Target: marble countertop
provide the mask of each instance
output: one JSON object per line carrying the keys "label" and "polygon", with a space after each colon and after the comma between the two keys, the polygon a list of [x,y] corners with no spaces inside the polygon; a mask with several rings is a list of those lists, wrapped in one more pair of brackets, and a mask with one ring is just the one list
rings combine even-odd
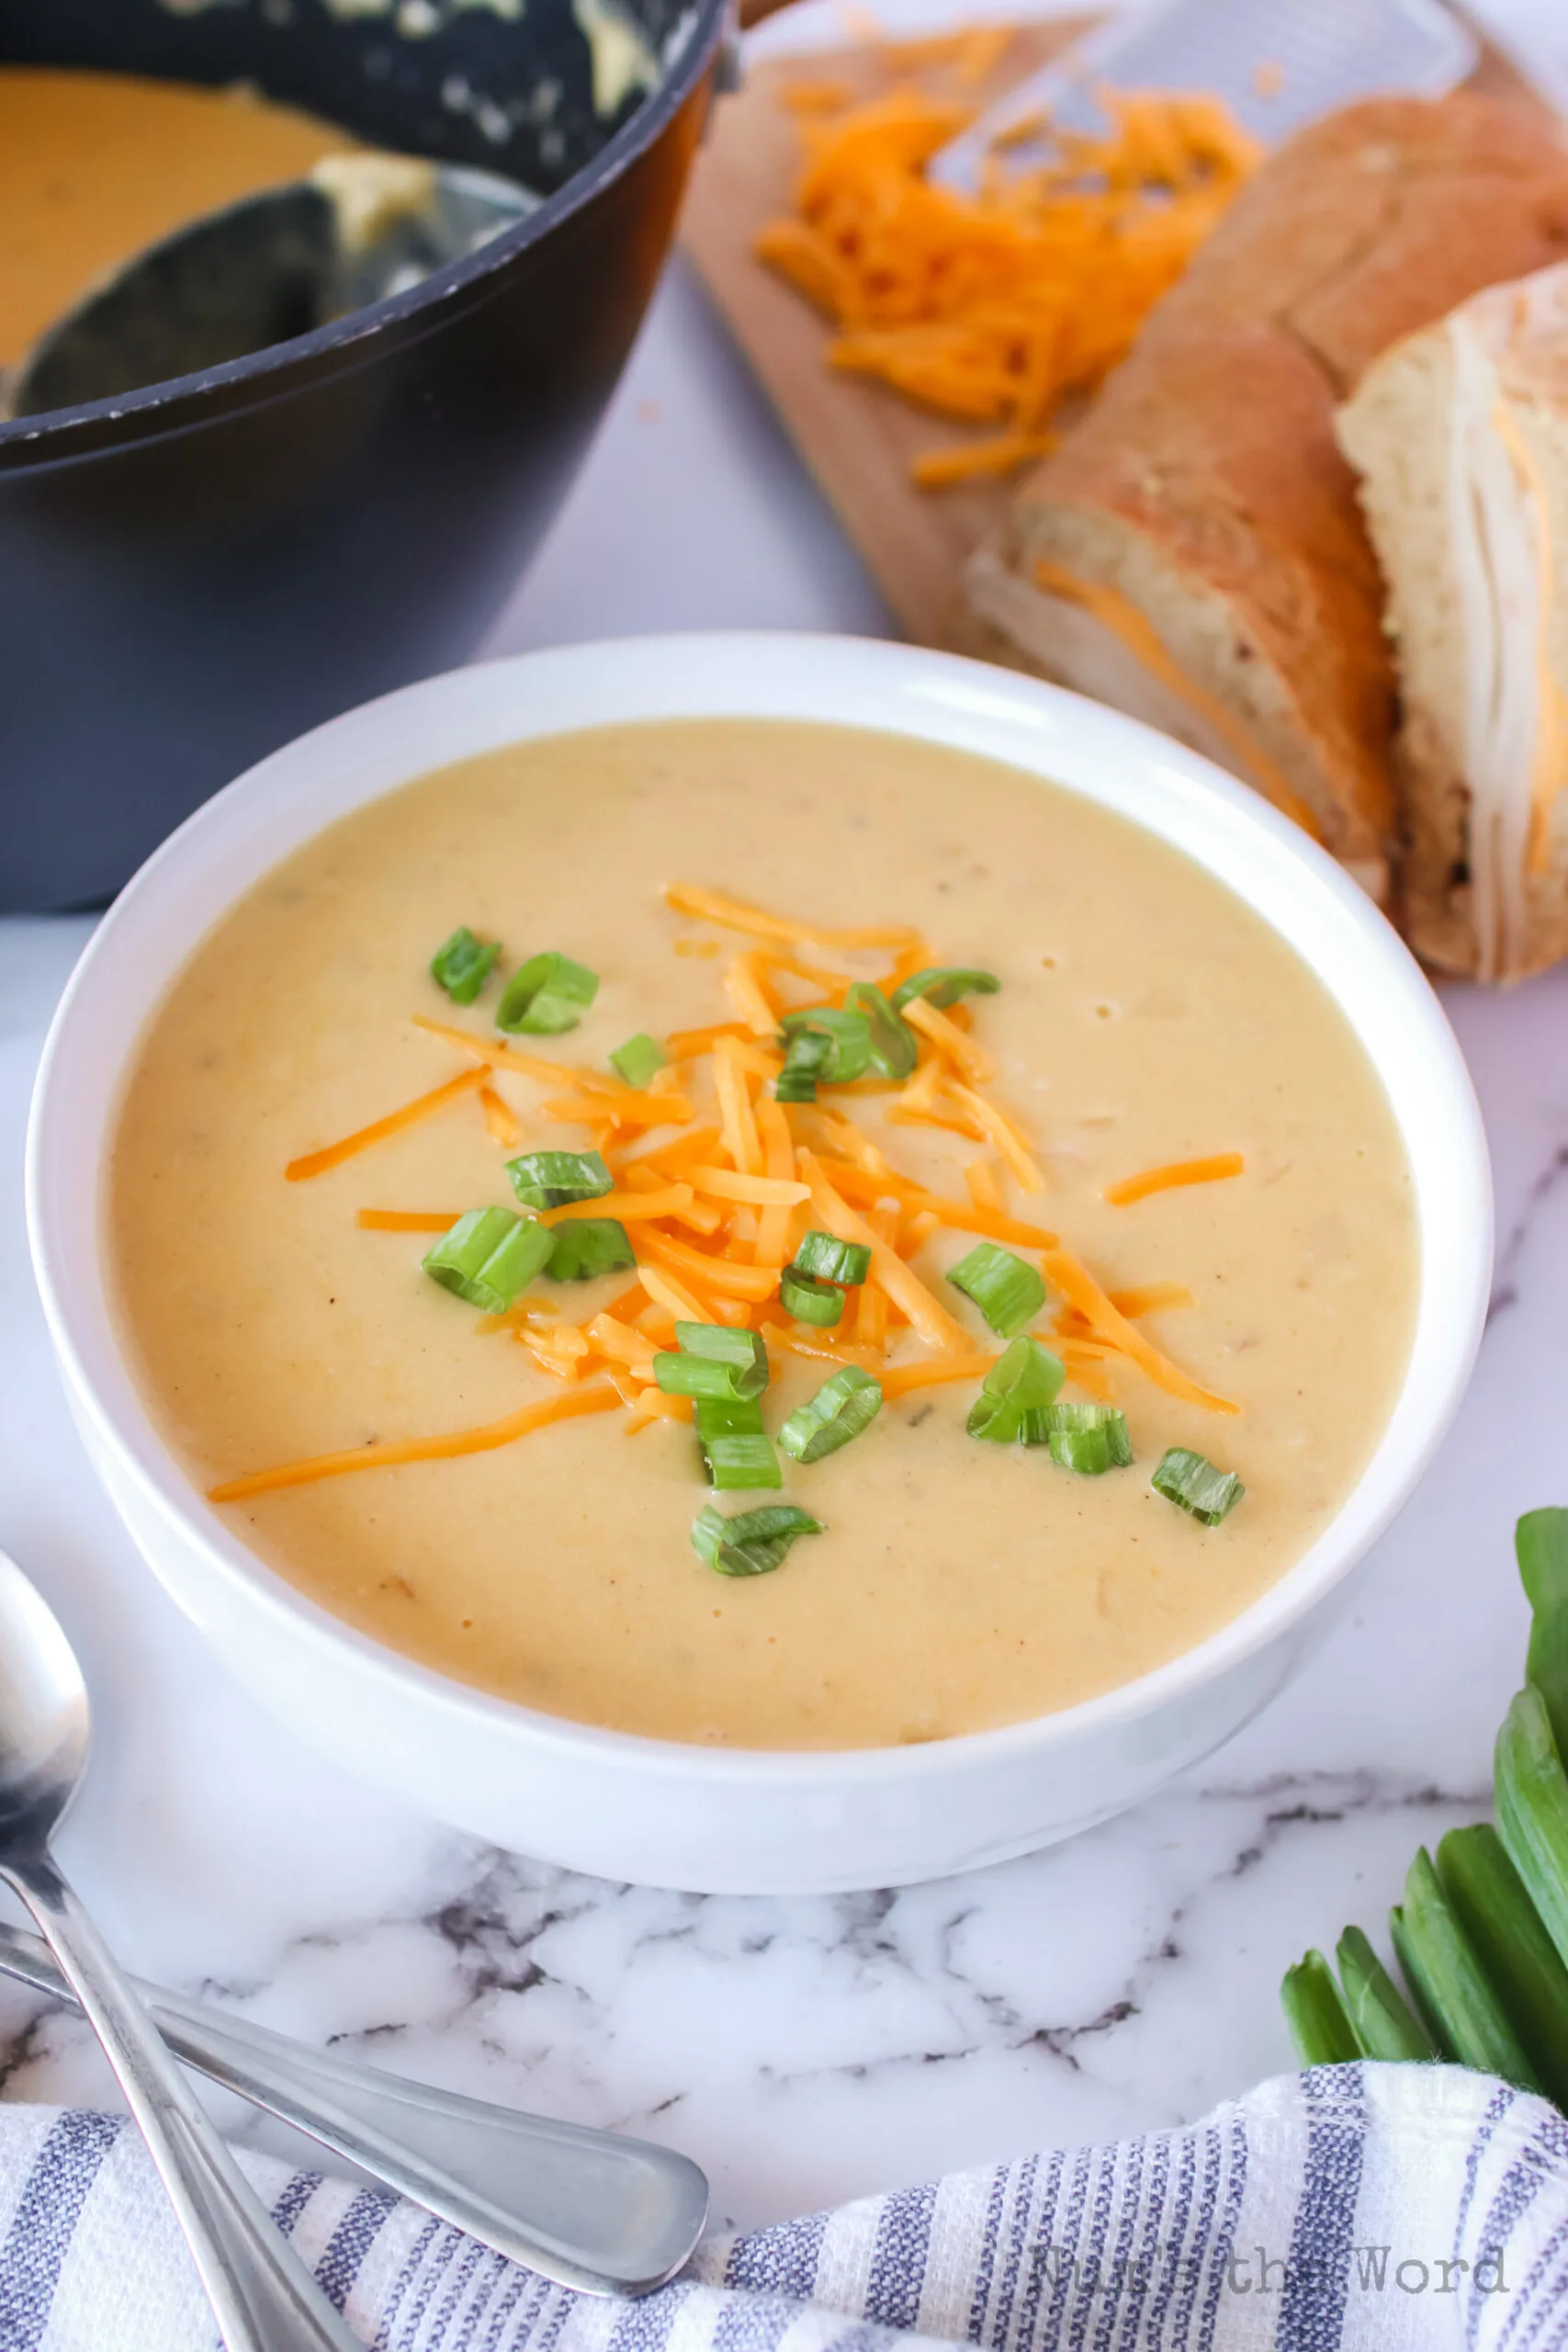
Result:
{"label": "marble countertop", "polygon": [[[567,2117],[626,2126],[684,2147],[711,2173],[717,2218],[751,2223],[988,2158],[1177,2121],[1290,2062],[1276,1992],[1285,1964],[1354,1917],[1378,1929],[1416,1844],[1485,1806],[1493,1735],[1521,1669],[1526,1621],[1508,1541],[1518,1510],[1567,1497],[1568,969],[1503,998],[1455,989],[1447,1001],[1480,1091],[1496,1167],[1500,1237],[1496,1297],[1472,1396],[1445,1452],[1371,1563],[1353,1611],[1292,1690],[1203,1768],[1143,1809],[1056,1850],[924,1889],[815,1900],[701,1898],[601,1884],[471,1846],[323,1767],[230,1683],[145,1569],[85,1467],[51,1361],[22,1238],[21,1153],[26,1101],[47,1020],[88,930],[80,919],[0,922],[0,1540],[46,1588],[86,1660],[97,1704],[97,1761],[62,1842],[66,1862],[129,1962],[309,2040],[343,2041],[397,2069]],[[495,650],[659,627],[784,626],[881,632],[879,601],[688,276],[667,278],[603,437],[554,535],[496,634]],[[106,2074],[77,2023],[0,1989],[0,2088],[8,2098],[110,2100]],[[234,2103],[224,2124],[282,2143]]]}

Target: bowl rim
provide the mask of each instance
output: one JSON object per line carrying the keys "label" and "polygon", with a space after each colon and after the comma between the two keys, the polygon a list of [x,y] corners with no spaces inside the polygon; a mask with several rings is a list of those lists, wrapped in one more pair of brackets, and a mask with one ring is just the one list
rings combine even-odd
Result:
{"label": "bowl rim", "polygon": [[[100,923],[68,982],[47,1036],[32,1099],[26,1150],[26,1208],[32,1262],[57,1360],[103,1451],[160,1521],[200,1555],[204,1568],[325,1657],[347,1655],[370,1670],[392,1701],[405,1694],[470,1726],[478,1720],[530,1754],[629,1764],[659,1780],[790,1787],[945,1778],[956,1768],[1043,1755],[1160,1713],[1238,1668],[1297,1624],[1350,1572],[1408,1500],[1462,1398],[1485,1321],[1493,1258],[1492,1181],[1480,1109],[1465,1062],[1431,985],[1388,922],[1333,859],[1259,796],[1170,737],[1060,687],[946,652],[851,637],[739,630],[604,640],[511,657],[441,674],[361,706],[298,738],[250,769],[188,817],[140,869]],[[1412,1155],[1420,1243],[1416,1329],[1404,1375],[1378,1445],[1331,1521],[1297,1561],[1241,1613],[1158,1668],[1056,1713],[920,1744],[805,1750],[701,1746],[557,1717],[470,1686],[401,1656],[321,1607],[255,1555],[197,1489],[143,1406],[106,1295],[104,1195],[118,1088],[84,1103],[71,1069],[120,989],[127,963],[155,967],[140,984],[133,1041],[204,932],[158,930],[158,902],[189,867],[279,835],[208,916],[209,930],[259,875],[345,814],[446,763],[498,746],[644,717],[801,718],[943,742],[1027,769],[1023,742],[1041,743],[1032,773],[1139,822],[1213,875],[1215,855],[1258,856],[1261,873],[1363,960],[1392,1015],[1426,1052],[1421,1097],[1444,1131],[1425,1173],[1457,1203],[1438,1266],[1431,1255],[1421,1166]],[[91,1249],[59,1225],[61,1189],[52,1182],[84,1127],[96,1132]],[[554,694],[581,707],[574,720],[532,725],[528,707]],[[973,741],[991,722],[1021,739],[1013,758]],[[1320,973],[1386,1087],[1387,1075],[1337,989]],[[1129,797],[1161,801],[1163,822],[1130,815]],[[1280,937],[1280,926],[1230,875],[1218,875]],[[474,718],[499,700],[512,722],[473,729]],[[876,718],[843,719],[841,700],[874,703]],[[1058,773],[1059,763],[1099,770],[1093,780]],[[1412,1139],[1390,1095],[1408,1153]]]}
{"label": "bowl rim", "polygon": [[525,217],[469,254],[430,273],[416,284],[318,327],[236,358],[92,401],[0,421],[0,472],[81,458],[213,420],[220,412],[218,395],[237,390],[252,396],[237,404],[259,406],[295,389],[290,375],[310,375],[312,362],[338,358],[338,373],[375,355],[361,348],[389,329],[412,329],[400,340],[415,343],[471,302],[460,301],[610,188],[653,146],[700,84],[728,26],[735,0],[692,0],[667,40],[662,79],[602,148]]}

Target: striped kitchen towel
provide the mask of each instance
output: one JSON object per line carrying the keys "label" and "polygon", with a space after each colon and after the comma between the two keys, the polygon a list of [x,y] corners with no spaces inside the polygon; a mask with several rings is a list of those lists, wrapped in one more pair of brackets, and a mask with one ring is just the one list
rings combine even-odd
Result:
{"label": "striped kitchen towel", "polygon": [[[1545,2103],[1458,2068],[1352,2064],[1274,2080],[1190,2127],[1111,2145],[1030,2157],[705,2245],[687,2274],[642,2303],[605,2303],[553,2288],[389,2194],[242,2154],[242,2162],[324,2288],[375,2352],[934,2352],[968,2343],[1005,2352],[1558,2352],[1568,2344],[1568,2123]],[[117,2117],[0,2105],[0,2352],[212,2352],[214,2333],[135,2129]]]}

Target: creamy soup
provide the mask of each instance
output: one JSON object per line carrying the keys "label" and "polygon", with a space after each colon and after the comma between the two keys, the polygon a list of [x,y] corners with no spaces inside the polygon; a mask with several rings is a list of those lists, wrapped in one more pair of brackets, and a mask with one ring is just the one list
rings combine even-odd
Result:
{"label": "creamy soup", "polygon": [[267,187],[305,175],[321,158],[355,146],[348,135],[296,110],[262,99],[248,90],[206,89],[112,74],[0,66],[0,370],[18,362],[32,343],[100,277],[191,219]]}
{"label": "creamy soup", "polygon": [[[1375,1448],[1407,1360],[1418,1262],[1408,1169],[1381,1082],[1315,978],[1243,904],[1171,849],[1067,792],[942,747],[819,726],[724,721],[637,725],[517,746],[431,775],[330,829],[259,881],[197,948],[152,1023],[130,1074],[107,1200],[125,1325],[152,1409],[195,1479],[262,1558],[342,1620],[438,1671],[564,1717],[691,1742],[809,1749],[929,1740],[1051,1713],[1169,1661],[1254,1602],[1327,1525]],[[505,1170],[518,1155],[599,1144],[621,1204],[658,1193],[687,1213],[623,1225],[644,1268],[577,1283],[535,1276],[505,1317],[486,1316],[421,1271],[444,1220],[483,1205],[524,1214]],[[761,1404],[768,1438],[845,1363],[885,1382],[883,1408],[850,1442],[815,1462],[781,1454],[777,1491],[708,1494],[693,1426],[687,1399],[648,1385],[651,1344],[673,1353],[681,1300],[761,1327],[772,1376]],[[967,1427],[1005,1339],[949,1276],[985,1240],[1021,1266],[1027,1337],[1067,1375],[1055,1404],[1110,1402],[1122,1413],[1132,1464],[1080,1474],[1042,1444],[979,1439]],[[818,1101],[776,1111],[773,1015],[832,1000],[814,967],[887,981],[919,965],[981,968],[1000,985],[907,1006],[914,1074],[818,1086]],[[692,1549],[693,1517],[710,1502],[727,1513],[789,1502],[819,1521],[771,1573],[720,1575]],[[843,1290],[831,1326],[784,1315],[775,1266],[813,1229],[876,1242],[872,1279]],[[564,1034],[497,1035],[502,985],[544,950],[598,975],[597,995]],[[568,1395],[598,1408],[457,1457],[387,1462],[378,1447],[491,1426]],[[1168,1448],[1186,1448],[1246,1486],[1220,1524],[1203,1524],[1150,1483]],[[502,952],[476,1001],[454,1004],[429,974],[433,952],[461,924]],[[815,927],[812,945],[698,918],[682,882]],[[674,1058],[620,1099],[608,1056],[637,1034]],[[335,1159],[327,1148],[452,1081],[425,1114]],[[245,1476],[338,1453],[332,1475],[256,1488]],[[883,943],[849,949],[835,934],[871,925]]]}

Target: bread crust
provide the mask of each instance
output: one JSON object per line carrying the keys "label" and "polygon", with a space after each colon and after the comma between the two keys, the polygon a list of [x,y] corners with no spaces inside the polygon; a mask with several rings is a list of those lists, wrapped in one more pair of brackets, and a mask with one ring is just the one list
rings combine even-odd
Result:
{"label": "bread crust", "polygon": [[[1373,871],[1395,841],[1394,685],[1381,581],[1348,466],[1334,438],[1335,404],[1382,349],[1489,283],[1568,256],[1568,146],[1541,114],[1504,101],[1466,94],[1440,100],[1380,99],[1348,108],[1298,135],[1263,167],[1146,325],[1134,352],[1077,426],[1021,487],[1004,553],[1021,582],[1070,545],[1083,577],[1122,587],[1177,656],[1182,595],[1222,605],[1230,625],[1193,680],[1230,704],[1256,664],[1253,710],[1268,709],[1273,758],[1313,809],[1328,847],[1359,871]],[[1072,684],[1085,683],[1067,646],[1053,644],[1048,611],[1025,652],[1029,665]],[[1177,583],[1162,612],[1146,601],[1162,577]]]}
{"label": "bread crust", "polygon": [[1256,175],[1151,320],[1133,361],[1157,346],[1161,331],[1196,321],[1271,322],[1311,351],[1338,397],[1349,392],[1370,362],[1397,338],[1432,322],[1487,284],[1526,275],[1568,255],[1568,143],[1552,119],[1525,105],[1461,92],[1440,100],[1376,99],[1344,109],[1297,134]]}
{"label": "bread crust", "polygon": [[[1335,854],[1359,862],[1378,855],[1394,820],[1385,753],[1393,719],[1393,688],[1382,633],[1382,581],[1354,500],[1354,477],[1333,435],[1333,408],[1316,365],[1292,338],[1267,325],[1213,326],[1206,321],[1165,331],[1157,365],[1123,368],[1062,451],[1021,494],[1014,512],[1021,569],[1065,552],[1064,519],[1072,514],[1111,516],[1156,548],[1161,566],[1194,597],[1218,598],[1225,608],[1234,664],[1266,663],[1308,757],[1287,771]],[[1169,616],[1148,615],[1168,642]],[[1131,580],[1116,582],[1145,605]]]}

